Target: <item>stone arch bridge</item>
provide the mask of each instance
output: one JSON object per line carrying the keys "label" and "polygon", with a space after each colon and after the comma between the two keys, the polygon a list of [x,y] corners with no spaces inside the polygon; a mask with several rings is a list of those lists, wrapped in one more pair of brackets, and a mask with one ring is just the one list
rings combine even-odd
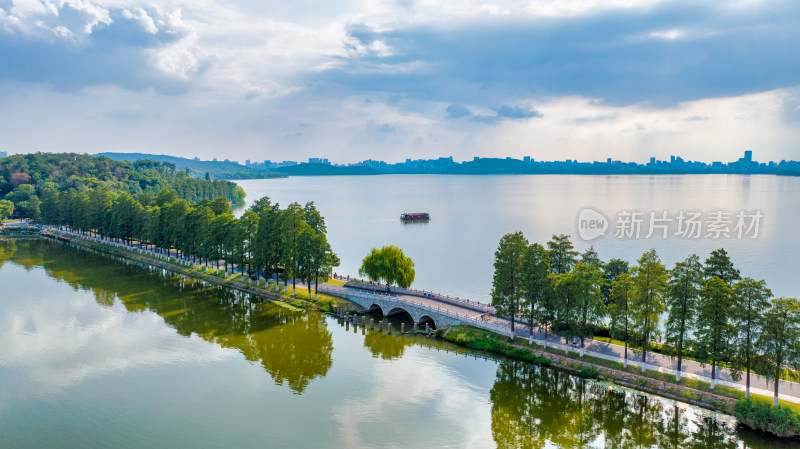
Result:
{"label": "stone arch bridge", "polygon": [[370,312],[379,312],[386,317],[405,312],[409,314],[414,322],[424,326],[427,322],[434,328],[463,324],[467,324],[506,334],[509,330],[504,326],[499,326],[481,319],[482,315],[487,313],[484,306],[484,310],[459,304],[453,304],[434,299],[399,293],[393,293],[387,294],[376,291],[326,284],[319,284],[319,291],[347,298]]}

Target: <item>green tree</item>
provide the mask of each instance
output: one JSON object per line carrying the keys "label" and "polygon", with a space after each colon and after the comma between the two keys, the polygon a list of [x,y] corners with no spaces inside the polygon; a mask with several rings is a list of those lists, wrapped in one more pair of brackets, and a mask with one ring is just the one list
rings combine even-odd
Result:
{"label": "green tree", "polygon": [[367,256],[362,260],[362,264],[359,270],[359,274],[367,276],[369,279],[376,282],[385,281],[387,285],[387,292],[389,292],[389,286],[395,284],[402,288],[408,288],[413,283],[415,276],[414,264],[411,258],[405,256],[401,249],[395,246],[385,246],[380,249],[373,248]]}
{"label": "green tree", "polygon": [[705,269],[704,273],[707,279],[713,277],[717,277],[724,281],[729,287],[732,287],[734,282],[741,279],[739,270],[735,268],[724,247],[719,249],[712,251],[711,255],[705,262]]}
{"label": "green tree", "polygon": [[562,235],[553,235],[551,239],[547,244],[552,272],[557,275],[569,272],[575,264],[578,253],[574,249],[568,235],[560,234]]}
{"label": "green tree", "polygon": [[778,395],[781,370],[788,367],[800,371],[800,301],[794,298],[776,298],[771,300],[771,307],[764,315],[763,330],[757,341],[757,346],[770,367],[767,371],[767,377],[773,381],[774,389],[773,406],[778,407]]}
{"label": "green tree", "polygon": [[272,204],[268,197],[264,197],[254,202],[250,210],[258,215],[258,224],[256,229],[255,240],[252,245],[253,257],[253,263],[257,270],[264,270],[265,277],[269,279],[269,273],[274,273],[276,278],[276,284],[278,281],[278,275],[279,265],[282,258],[282,250],[281,239],[282,233],[281,212],[278,204]]}
{"label": "green tree", "polygon": [[550,272],[549,255],[542,245],[535,243],[527,247],[522,261],[521,294],[523,301],[523,305],[527,310],[531,338],[534,324],[538,322],[540,326],[546,326],[551,323],[555,315],[555,309]]}
{"label": "green tree", "polygon": [[734,284],[734,321],[737,332],[735,362],[739,368],[743,368],[746,374],[746,398],[750,399],[750,373],[752,366],[752,360],[753,350],[757,336],[763,331],[762,313],[770,307],[769,299],[772,297],[772,293],[766,286],[765,280],[758,281],[747,277]]}
{"label": "green tree", "polygon": [[58,190],[52,185],[46,185],[42,190],[40,195],[42,220],[48,224],[55,224],[59,223],[59,211],[60,195]]}
{"label": "green tree", "polygon": [[716,366],[720,363],[725,363],[731,361],[732,351],[732,342],[735,330],[731,322],[733,303],[733,293],[731,289],[721,278],[715,276],[707,280],[700,294],[698,305],[696,324],[696,351],[699,360],[703,363],[711,362],[712,367],[711,380],[711,389],[715,387],[716,373]]}
{"label": "green tree", "polygon": [[605,315],[606,309],[602,299],[600,287],[603,282],[603,272],[596,266],[578,262],[572,270],[557,277],[557,288],[566,293],[569,301],[565,302],[566,306],[562,315],[566,317],[566,322],[569,326],[566,333],[570,336],[580,338],[580,355],[583,356],[585,338],[592,335],[592,327]]}
{"label": "green tree", "polygon": [[502,237],[495,253],[493,282],[491,294],[492,302],[497,314],[510,319],[512,336],[514,331],[515,319],[521,308],[523,286],[524,282],[522,274],[523,260],[528,248],[528,242],[521,232],[507,234]]}
{"label": "green tree", "polygon": [[[630,305],[632,320],[632,330],[638,334],[642,340],[641,344],[643,353],[642,360],[645,364],[651,335],[658,327],[660,315],[666,308],[664,297],[668,277],[666,268],[661,262],[655,250],[649,250],[637,261],[638,265],[633,270],[633,278],[634,294]],[[645,368],[643,363],[641,372],[645,372]]]}
{"label": "green tree", "polygon": [[11,217],[14,210],[14,203],[8,200],[0,200],[0,222],[5,219],[7,219]]}
{"label": "green tree", "polygon": [[300,250],[298,242],[303,225],[307,225],[304,212],[301,206],[296,202],[290,204],[287,209],[281,211],[281,242],[282,248],[281,253],[285,276],[285,280],[288,285],[288,276],[292,276],[293,290],[293,297],[296,293],[296,279],[300,274]]}
{"label": "green tree", "polygon": [[703,286],[703,267],[697,255],[693,254],[683,261],[676,263],[675,269],[671,270],[666,297],[669,311],[665,326],[665,341],[674,346],[677,357],[677,381],[681,378],[682,363],[684,355],[684,347],[687,336],[694,325],[694,318],[700,293]]}
{"label": "green tree", "polygon": [[604,303],[608,305],[611,300],[610,296],[613,283],[619,275],[629,273],[629,262],[614,258],[604,265],[603,268],[605,280],[601,288]]}
{"label": "green tree", "polygon": [[610,300],[608,308],[611,320],[611,329],[612,337],[617,338],[621,338],[624,342],[624,367],[627,367],[628,361],[628,343],[630,335],[629,330],[632,324],[630,305],[632,300],[634,289],[632,277],[627,273],[620,273],[612,283],[611,291],[609,296]]}

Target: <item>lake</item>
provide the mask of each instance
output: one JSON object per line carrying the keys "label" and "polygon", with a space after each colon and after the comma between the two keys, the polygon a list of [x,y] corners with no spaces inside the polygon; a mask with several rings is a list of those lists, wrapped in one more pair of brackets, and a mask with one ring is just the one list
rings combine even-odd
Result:
{"label": "lake", "polygon": [[[285,207],[290,203],[314,201],[328,224],[328,239],[343,263],[334,271],[355,276],[364,256],[373,248],[389,244],[397,245],[415,262],[416,276],[414,287],[486,302],[490,296],[494,252],[502,235],[521,230],[531,242],[545,243],[554,234],[571,234],[577,250],[582,251],[593,245],[602,259],[619,258],[633,263],[647,250],[655,248],[668,268],[695,252],[705,261],[711,251],[724,246],[742,275],[765,280],[776,296],[798,296],[797,280],[800,276],[800,254],[796,249],[800,191],[800,177],[720,175],[647,176],[509,175],[483,176],[439,175],[385,175],[377,176],[295,177],[279,179],[237,181],[247,193],[247,204],[265,195]],[[609,221],[606,234],[588,242],[579,238],[579,213],[589,207]],[[687,234],[689,219],[680,230],[679,216],[682,211],[687,219],[691,213],[700,214],[700,235]],[[433,218],[427,223],[402,223],[398,217],[405,212],[429,212]],[[626,214],[642,213],[627,223],[641,221],[639,239],[626,222]],[[736,233],[740,212],[746,226]],[[663,238],[663,227],[667,225],[667,238]],[[652,224],[655,232],[646,239]],[[654,212],[656,221],[651,221],[650,212]]]}
{"label": "lake", "polygon": [[775,448],[777,443],[735,428],[730,417],[509,359],[488,357],[427,337],[370,332],[319,312],[294,312],[272,304],[250,303],[245,296],[214,286],[52,240],[0,240],[0,446],[18,448],[196,447],[359,448],[435,447],[450,448],[535,447]]}

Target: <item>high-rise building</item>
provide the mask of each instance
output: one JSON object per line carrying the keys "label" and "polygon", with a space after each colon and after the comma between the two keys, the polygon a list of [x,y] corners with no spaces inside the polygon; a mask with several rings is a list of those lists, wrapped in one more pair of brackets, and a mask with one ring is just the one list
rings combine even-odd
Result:
{"label": "high-rise building", "polygon": [[744,153],[744,158],[745,162],[749,163],[752,162],[752,151],[750,150],[746,150]]}
{"label": "high-rise building", "polygon": [[4,158],[9,156],[8,155],[6,151],[0,151],[0,158]]}

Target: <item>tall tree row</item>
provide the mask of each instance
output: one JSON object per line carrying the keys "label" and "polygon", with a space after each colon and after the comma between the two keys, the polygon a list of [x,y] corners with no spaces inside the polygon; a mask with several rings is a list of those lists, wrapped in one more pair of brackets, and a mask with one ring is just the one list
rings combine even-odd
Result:
{"label": "tall tree row", "polygon": [[582,356],[585,339],[600,334],[616,339],[624,346],[623,363],[627,366],[629,345],[636,347],[645,363],[653,350],[675,358],[679,381],[687,356],[711,367],[712,388],[717,384],[719,367],[727,367],[736,379],[742,373],[746,374],[747,396],[750,397],[750,372],[757,372],[772,379],[776,401],[781,373],[787,368],[800,369],[800,302],[793,298],[774,298],[764,282],[742,276],[724,249],[714,250],[704,262],[694,254],[679,262],[670,271],[661,261],[655,250],[646,251],[631,268],[627,262],[617,259],[604,263],[592,248],[579,255],[567,235],[557,235],[544,245],[529,243],[521,231],[503,236],[495,254],[492,290],[492,303],[498,315],[510,319],[512,333],[519,320],[527,321],[530,339],[535,327],[544,332],[546,346],[549,330],[579,343]]}
{"label": "tall tree row", "polygon": [[192,204],[181,198],[173,191],[164,189],[155,196],[142,193],[134,197],[128,193],[115,193],[102,187],[88,191],[69,190],[62,192],[54,189],[48,190],[42,196],[42,220],[47,224],[62,226],[88,235],[108,237],[129,244],[136,241],[139,246],[198,263],[206,263],[218,268],[237,271],[252,278],[279,276],[282,272],[285,286],[289,280],[301,279],[309,285],[309,297],[312,282],[327,281],[331,268],[340,262],[328,243],[324,219],[311,201],[304,206],[294,203],[283,209],[266,197],[256,201],[238,220],[231,212],[229,203],[224,197]]}

